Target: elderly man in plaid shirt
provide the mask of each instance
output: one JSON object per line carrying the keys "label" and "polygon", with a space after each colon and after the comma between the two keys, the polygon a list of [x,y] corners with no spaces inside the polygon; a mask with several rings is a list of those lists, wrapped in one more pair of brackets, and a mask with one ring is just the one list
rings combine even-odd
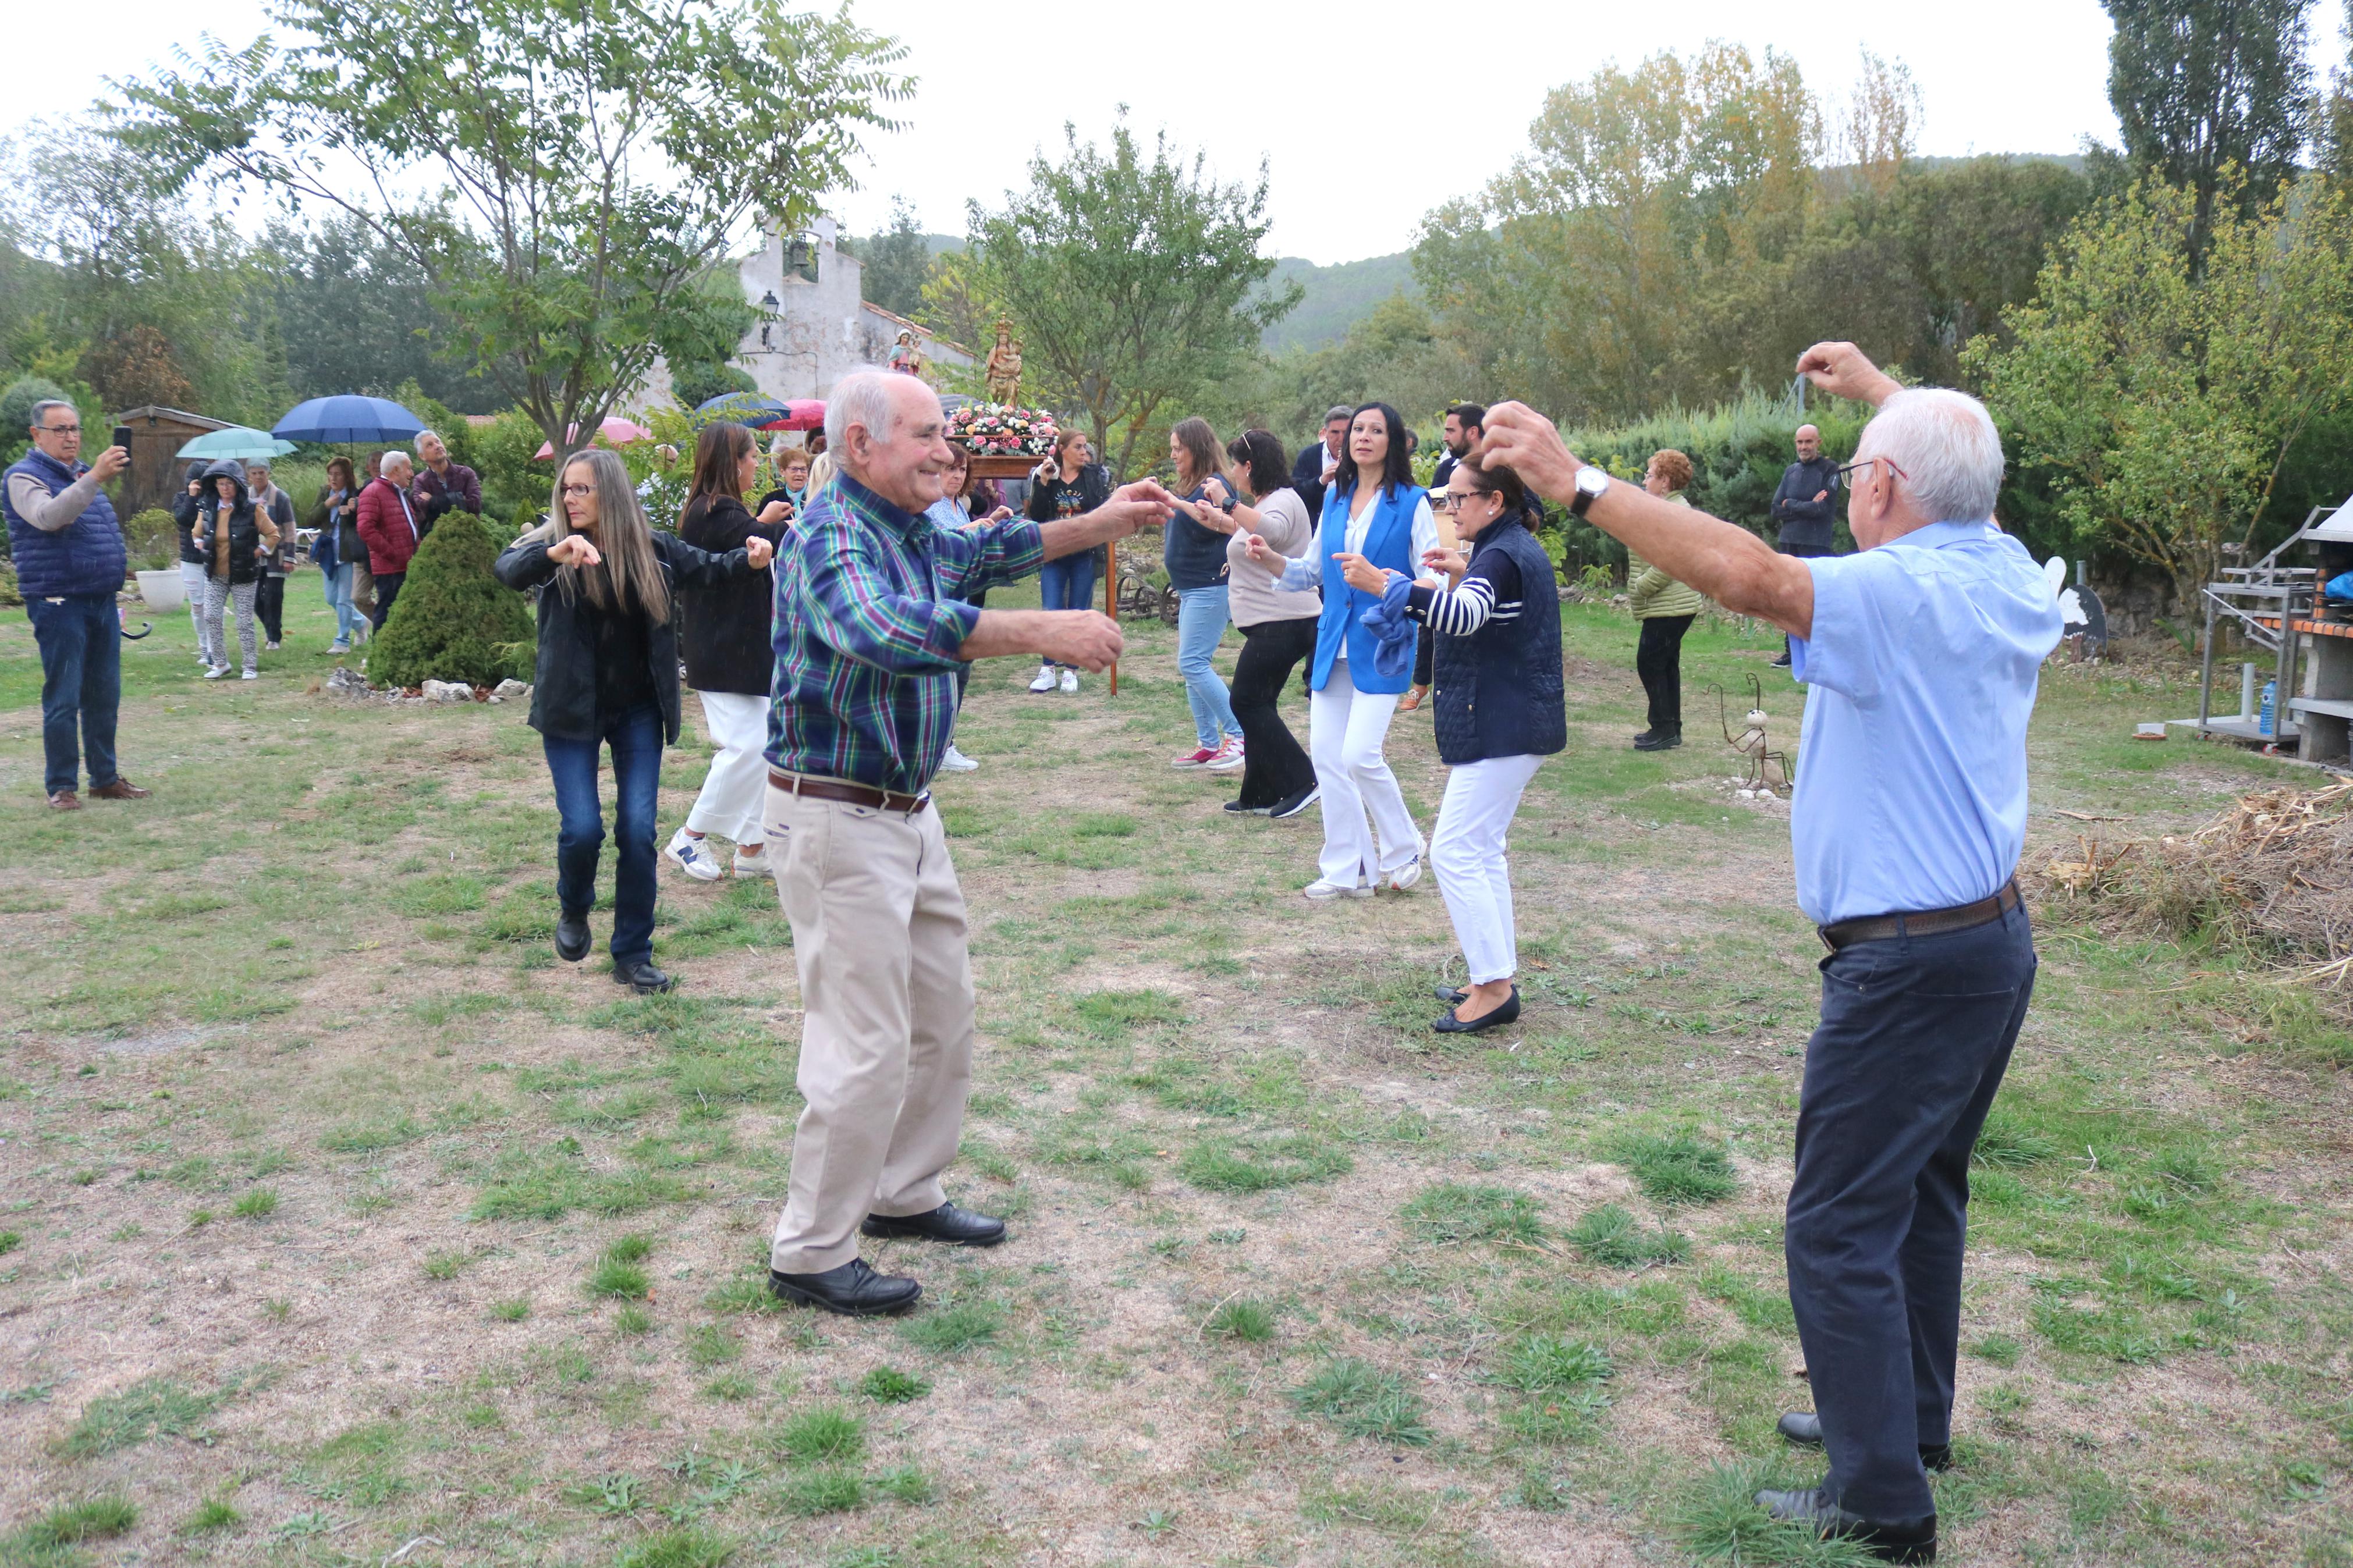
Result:
{"label": "elderly man in plaid shirt", "polygon": [[782,906],[793,930],[806,1019],[797,1081],[807,1103],[797,1130],[787,1202],[771,1247],[771,1289],[783,1298],[855,1316],[905,1310],[921,1294],[917,1280],[877,1273],[859,1255],[859,1234],[988,1247],[1005,1239],[1005,1224],[947,1202],[939,1176],[956,1152],[969,1084],[976,1017],[964,900],[928,787],[948,748],[956,712],[958,669],[977,658],[1024,655],[1100,671],[1122,651],[1117,625],[1096,611],[983,611],[961,599],[1169,516],[1168,493],[1148,480],[1120,489],[1094,512],[1043,525],[1018,519],[958,531],[937,527],[923,511],[941,498],[951,455],[937,395],[915,377],[865,373],[844,379],[828,401],[826,436],[838,472],[787,534],[776,558],[774,676],[765,824]]}

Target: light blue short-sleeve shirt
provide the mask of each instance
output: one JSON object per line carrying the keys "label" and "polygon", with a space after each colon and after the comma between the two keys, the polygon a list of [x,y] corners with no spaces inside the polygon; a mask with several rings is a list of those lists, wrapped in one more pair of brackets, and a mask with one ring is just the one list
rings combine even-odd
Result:
{"label": "light blue short-sleeve shirt", "polygon": [[1965,905],[1991,896],[2010,879],[2022,849],[2028,807],[2025,741],[2042,664],[2062,636],[2062,617],[2046,579],[2024,548],[1989,523],[1934,523],[1856,555],[1808,559],[1816,593],[1810,637],[1792,640],[1793,675],[1808,686],[1791,827],[1799,905],[1816,923]]}

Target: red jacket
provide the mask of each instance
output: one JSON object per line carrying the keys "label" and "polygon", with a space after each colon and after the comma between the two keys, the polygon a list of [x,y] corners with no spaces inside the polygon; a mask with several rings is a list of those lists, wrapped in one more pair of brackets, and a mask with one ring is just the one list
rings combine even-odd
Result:
{"label": "red jacket", "polygon": [[367,483],[357,499],[357,529],[368,550],[372,574],[404,574],[417,546],[419,536],[412,498],[407,498],[388,480],[380,477]]}

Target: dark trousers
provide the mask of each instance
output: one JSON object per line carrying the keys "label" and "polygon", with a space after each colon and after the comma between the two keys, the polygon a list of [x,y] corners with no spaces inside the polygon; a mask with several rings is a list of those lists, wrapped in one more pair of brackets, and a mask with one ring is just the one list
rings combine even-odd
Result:
{"label": "dark trousers", "polygon": [[2031,927],[2022,907],[1972,931],[1855,943],[1822,960],[1821,1017],[1807,1050],[1784,1241],[1790,1294],[1829,1460],[1828,1489],[1842,1507],[1877,1521],[1921,1519],[1936,1511],[1917,1447],[1948,1442],[1958,1328],[1970,1152],[2009,1062],[2037,972]]}
{"label": "dark trousers", "polygon": [[1641,622],[1636,663],[1637,672],[1648,698],[1648,723],[1652,731],[1680,731],[1682,725],[1680,674],[1680,648],[1694,616],[1651,617]]}
{"label": "dark trousers", "polygon": [[28,596],[26,605],[43,668],[41,701],[46,793],[77,789],[82,753],[86,748],[90,787],[102,788],[119,780],[115,745],[121,684],[121,627],[113,593],[102,592],[55,597]]}
{"label": "dark trousers", "polygon": [[1412,681],[1415,686],[1428,688],[1433,683],[1434,655],[1436,633],[1425,623],[1419,626]]}
{"label": "dark trousers", "polygon": [[387,618],[405,580],[406,571],[399,573],[378,573],[374,574],[375,605],[371,616],[373,626],[380,632]]}
{"label": "dark trousers", "polygon": [[1229,699],[1244,740],[1245,764],[1239,799],[1247,806],[1273,805],[1312,786],[1316,779],[1311,761],[1279,713],[1278,700],[1292,669],[1314,653],[1317,618],[1311,616],[1261,623],[1241,628],[1245,641],[1238,656]]}
{"label": "dark trousers", "polygon": [[265,574],[258,582],[255,608],[257,616],[269,642],[281,642],[283,637],[282,624],[286,578]]}
{"label": "dark trousers", "polygon": [[598,788],[600,751],[609,745],[616,784],[617,879],[610,952],[617,964],[649,959],[657,891],[656,820],[658,790],[664,747],[663,721],[658,708],[637,709],[605,725],[601,736],[586,740],[543,736],[543,746],[554,784],[560,822],[557,855],[559,903],[565,911],[585,916],[594,904],[596,878],[605,833]]}

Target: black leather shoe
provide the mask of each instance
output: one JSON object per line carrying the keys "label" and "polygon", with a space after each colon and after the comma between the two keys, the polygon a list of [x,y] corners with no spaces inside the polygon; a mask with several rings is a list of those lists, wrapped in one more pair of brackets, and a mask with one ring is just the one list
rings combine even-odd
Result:
{"label": "black leather shoe", "polygon": [[1508,999],[1502,1005],[1475,1019],[1466,1022],[1460,1020],[1451,1010],[1430,1025],[1432,1031],[1445,1034],[1475,1033],[1513,1022],[1519,1017],[1522,1005],[1520,994],[1514,984]]}
{"label": "black leather shoe", "polygon": [[1440,985],[1433,988],[1432,994],[1435,999],[1450,1005],[1458,1005],[1467,999],[1468,992],[1464,989],[1443,985]]}
{"label": "black leather shoe", "polygon": [[1676,748],[1682,744],[1682,737],[1679,729],[1651,731],[1636,737],[1633,742],[1633,749],[1643,752],[1651,752]]}
{"label": "black leather shoe", "polygon": [[1638,750],[1652,749],[1649,743],[1655,740],[1657,732],[1654,727],[1639,733],[1632,738],[1632,746]]}
{"label": "black leather shoe", "polygon": [[1905,1521],[1872,1521],[1846,1510],[1829,1500],[1821,1488],[1806,1490],[1760,1490],[1753,1499],[1776,1519],[1797,1522],[1819,1531],[1822,1536],[1851,1540],[1882,1561],[1902,1564],[1933,1564],[1936,1552],[1936,1515]]}
{"label": "black leather shoe", "polygon": [[916,1238],[969,1247],[992,1247],[1005,1240],[1008,1233],[1004,1220],[964,1210],[951,1202],[926,1213],[899,1216],[871,1215],[861,1224],[862,1234],[876,1238]]}
{"label": "black leather shoe", "polygon": [[1769,668],[1792,668],[1792,657],[1789,653],[1786,652],[1770,662]]}
{"label": "black leather shoe", "polygon": [[[1818,1412],[1787,1412],[1778,1421],[1777,1429],[1781,1436],[1796,1446],[1819,1447],[1823,1442]],[[1940,1472],[1952,1468],[1950,1445],[1921,1445],[1918,1451],[1925,1469]]]}
{"label": "black leather shoe", "polygon": [[586,955],[591,946],[592,937],[586,913],[576,914],[560,911],[554,933],[554,943],[558,956],[567,962],[578,962]]}
{"label": "black leather shoe", "polygon": [[873,1270],[862,1258],[856,1258],[831,1270],[791,1275],[770,1270],[769,1288],[780,1299],[848,1316],[884,1315],[904,1311],[914,1305],[922,1294],[920,1283],[912,1278],[885,1275]]}
{"label": "black leather shoe", "polygon": [[639,994],[664,993],[672,989],[673,981],[667,973],[657,967],[648,959],[625,964],[617,961],[612,971],[612,977],[616,984],[626,985]]}

